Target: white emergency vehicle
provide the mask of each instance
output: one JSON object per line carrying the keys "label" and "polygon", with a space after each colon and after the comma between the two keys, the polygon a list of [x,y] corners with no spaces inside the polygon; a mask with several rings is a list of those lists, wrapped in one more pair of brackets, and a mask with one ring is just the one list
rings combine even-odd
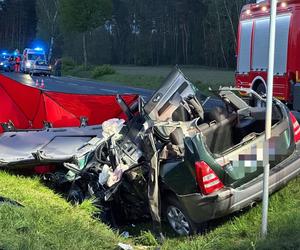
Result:
{"label": "white emergency vehicle", "polygon": [[41,48],[33,48],[35,49],[26,48],[25,50],[24,48],[23,55],[21,65],[21,71],[25,73],[30,73],[32,70],[34,66],[36,61],[46,61],[46,55],[45,51]]}

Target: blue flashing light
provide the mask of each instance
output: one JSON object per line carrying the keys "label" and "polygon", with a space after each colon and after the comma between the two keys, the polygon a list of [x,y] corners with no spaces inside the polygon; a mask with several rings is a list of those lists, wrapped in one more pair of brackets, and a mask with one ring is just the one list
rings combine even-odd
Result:
{"label": "blue flashing light", "polygon": [[7,53],[6,52],[2,52],[2,55],[7,55]]}
{"label": "blue flashing light", "polygon": [[34,48],[35,51],[43,51],[43,48],[39,47]]}

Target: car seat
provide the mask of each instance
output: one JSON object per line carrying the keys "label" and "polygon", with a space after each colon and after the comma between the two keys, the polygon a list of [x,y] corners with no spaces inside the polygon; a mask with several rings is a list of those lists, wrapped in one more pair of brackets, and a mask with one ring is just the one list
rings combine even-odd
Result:
{"label": "car seat", "polygon": [[206,139],[206,143],[210,150],[214,153],[220,153],[231,147],[233,145],[232,138],[232,129],[234,124],[236,120],[236,113],[228,114],[226,108],[217,106],[217,107],[213,108],[209,114],[210,123],[208,128],[203,131],[203,133]]}

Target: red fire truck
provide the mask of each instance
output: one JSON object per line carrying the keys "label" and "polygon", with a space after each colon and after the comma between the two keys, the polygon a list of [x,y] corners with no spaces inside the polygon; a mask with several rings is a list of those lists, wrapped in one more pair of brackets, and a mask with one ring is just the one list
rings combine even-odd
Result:
{"label": "red fire truck", "polygon": [[[237,87],[249,87],[261,94],[266,92],[268,57],[268,52],[270,16],[270,1],[257,1],[257,3],[245,5],[241,11],[238,36],[237,63],[236,77],[235,78]],[[279,1],[277,7],[276,32],[275,62],[274,69],[274,96],[290,105],[296,110],[300,110],[300,0],[289,0]]]}

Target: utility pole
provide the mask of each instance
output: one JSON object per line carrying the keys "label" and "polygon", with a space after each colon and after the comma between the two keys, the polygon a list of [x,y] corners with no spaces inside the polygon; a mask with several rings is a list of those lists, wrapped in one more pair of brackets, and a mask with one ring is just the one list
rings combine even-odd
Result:
{"label": "utility pole", "polygon": [[268,215],[269,193],[269,172],[270,168],[269,155],[269,141],[271,137],[272,117],[273,88],[274,68],[274,63],[276,30],[276,20],[277,4],[277,0],[270,0],[271,3],[270,8],[270,20],[269,43],[269,57],[267,87],[267,96],[266,117],[265,132],[264,155],[264,169],[263,192],[263,197],[262,218],[262,222],[261,235],[264,239],[267,235]]}

